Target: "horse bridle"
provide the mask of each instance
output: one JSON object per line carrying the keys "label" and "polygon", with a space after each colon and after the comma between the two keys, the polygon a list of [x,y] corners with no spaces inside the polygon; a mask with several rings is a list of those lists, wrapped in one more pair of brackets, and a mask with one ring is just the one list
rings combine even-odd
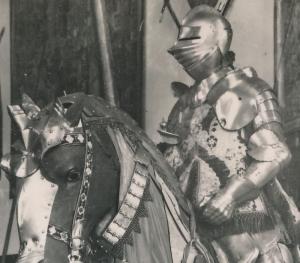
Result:
{"label": "horse bridle", "polygon": [[[125,244],[130,242],[130,235],[133,231],[140,232],[138,222],[138,218],[146,215],[145,209],[143,201],[150,201],[151,199],[148,189],[150,177],[149,176],[149,161],[145,159],[139,158],[135,160],[133,173],[130,181],[128,190],[122,202],[119,207],[118,211],[106,228],[102,232],[101,236],[96,235],[88,240],[84,240],[83,236],[85,215],[90,184],[93,173],[93,146],[91,137],[90,125],[86,122],[84,134],[86,147],[85,164],[79,193],[75,209],[71,234],[53,225],[49,225],[48,230],[48,236],[65,243],[70,247],[70,251],[68,257],[70,263],[82,263],[85,255],[94,253],[99,249],[107,255],[118,258],[126,262],[123,249]],[[116,129],[115,124],[108,122],[103,125],[111,125]],[[122,129],[120,124],[118,128]],[[129,133],[127,129],[126,133]]]}

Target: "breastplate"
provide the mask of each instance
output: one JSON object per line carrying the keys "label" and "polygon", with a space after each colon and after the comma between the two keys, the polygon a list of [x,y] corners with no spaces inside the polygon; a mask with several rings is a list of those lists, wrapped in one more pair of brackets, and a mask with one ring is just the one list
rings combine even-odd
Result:
{"label": "breastplate", "polygon": [[[190,109],[190,112],[182,113],[192,117],[188,119],[183,117],[182,119],[188,122],[181,125],[186,127],[185,134],[181,134],[183,138],[177,147],[179,159],[177,162],[177,166],[171,163],[174,168],[183,171],[189,171],[192,167],[193,160],[196,158],[200,163],[199,179],[202,183],[198,185],[202,188],[198,191],[200,195],[198,199],[204,196],[215,194],[219,189],[225,185],[230,177],[237,174],[242,175],[244,174],[247,166],[247,156],[246,152],[247,148],[240,136],[238,131],[228,131],[222,128],[218,121],[212,108],[208,104],[204,104],[194,109]],[[184,166],[188,166],[186,170]]]}
{"label": "breastplate", "polygon": [[19,196],[17,212],[17,216],[21,243],[21,247],[17,263],[36,263],[44,259],[44,255],[47,232],[51,211],[54,200],[58,187],[45,179],[38,170],[36,173],[31,176],[24,179],[24,182],[21,188]]}

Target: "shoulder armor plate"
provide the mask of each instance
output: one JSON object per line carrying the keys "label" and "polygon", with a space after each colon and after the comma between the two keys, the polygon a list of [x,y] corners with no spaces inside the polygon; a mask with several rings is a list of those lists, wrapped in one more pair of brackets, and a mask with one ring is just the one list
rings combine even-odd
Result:
{"label": "shoulder armor plate", "polygon": [[222,89],[225,91],[218,99],[214,105],[216,115],[222,127],[227,130],[238,130],[244,127],[254,120],[258,114],[258,100],[262,100],[260,94],[264,94],[267,90],[271,95],[271,87],[264,81],[258,78],[255,71],[250,68],[246,68],[229,72],[225,78],[217,83],[215,89]]}

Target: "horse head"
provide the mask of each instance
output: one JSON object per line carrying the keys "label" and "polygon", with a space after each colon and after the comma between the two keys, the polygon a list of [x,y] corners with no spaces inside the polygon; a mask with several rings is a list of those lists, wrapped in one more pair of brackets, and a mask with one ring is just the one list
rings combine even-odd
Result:
{"label": "horse head", "polygon": [[[96,135],[86,130],[81,119],[82,111],[82,96],[75,94],[75,95],[62,98],[41,110],[27,95],[23,95],[23,101],[22,106],[9,106],[9,111],[21,131],[22,143],[15,144],[13,148],[13,154],[4,158],[2,162],[2,167],[6,172],[14,174],[23,181],[18,203],[18,217],[21,240],[20,263],[32,251],[37,250],[37,258],[41,258],[41,254],[50,262],[68,262],[69,247],[67,243],[70,242],[72,231],[75,221],[80,222],[81,227],[84,231],[81,238],[85,239],[93,229],[97,223],[115,214],[118,204],[119,180],[119,167],[118,158],[114,147],[105,130],[99,128]],[[42,224],[37,221],[46,216],[49,224]],[[42,206],[49,206],[51,211],[47,216]],[[49,198],[49,193],[56,197],[51,200]],[[85,199],[90,201],[83,206]],[[97,173],[97,176],[89,176],[93,173]],[[44,187],[44,193],[38,190]],[[52,238],[47,238],[52,233]],[[74,212],[78,218],[74,218]],[[65,236],[60,238],[60,234]]]}

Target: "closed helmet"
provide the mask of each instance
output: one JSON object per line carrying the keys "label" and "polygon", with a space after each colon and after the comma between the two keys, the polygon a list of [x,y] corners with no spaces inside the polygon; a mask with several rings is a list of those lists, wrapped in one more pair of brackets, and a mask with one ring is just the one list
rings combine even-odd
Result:
{"label": "closed helmet", "polygon": [[230,23],[219,12],[213,8],[205,5],[199,5],[190,10],[183,19],[178,38],[173,47],[168,50],[170,54],[172,54],[184,68],[188,74],[192,76],[196,80],[201,80],[207,77],[216,69],[222,65],[223,56],[228,52],[232,38],[232,31]]}

